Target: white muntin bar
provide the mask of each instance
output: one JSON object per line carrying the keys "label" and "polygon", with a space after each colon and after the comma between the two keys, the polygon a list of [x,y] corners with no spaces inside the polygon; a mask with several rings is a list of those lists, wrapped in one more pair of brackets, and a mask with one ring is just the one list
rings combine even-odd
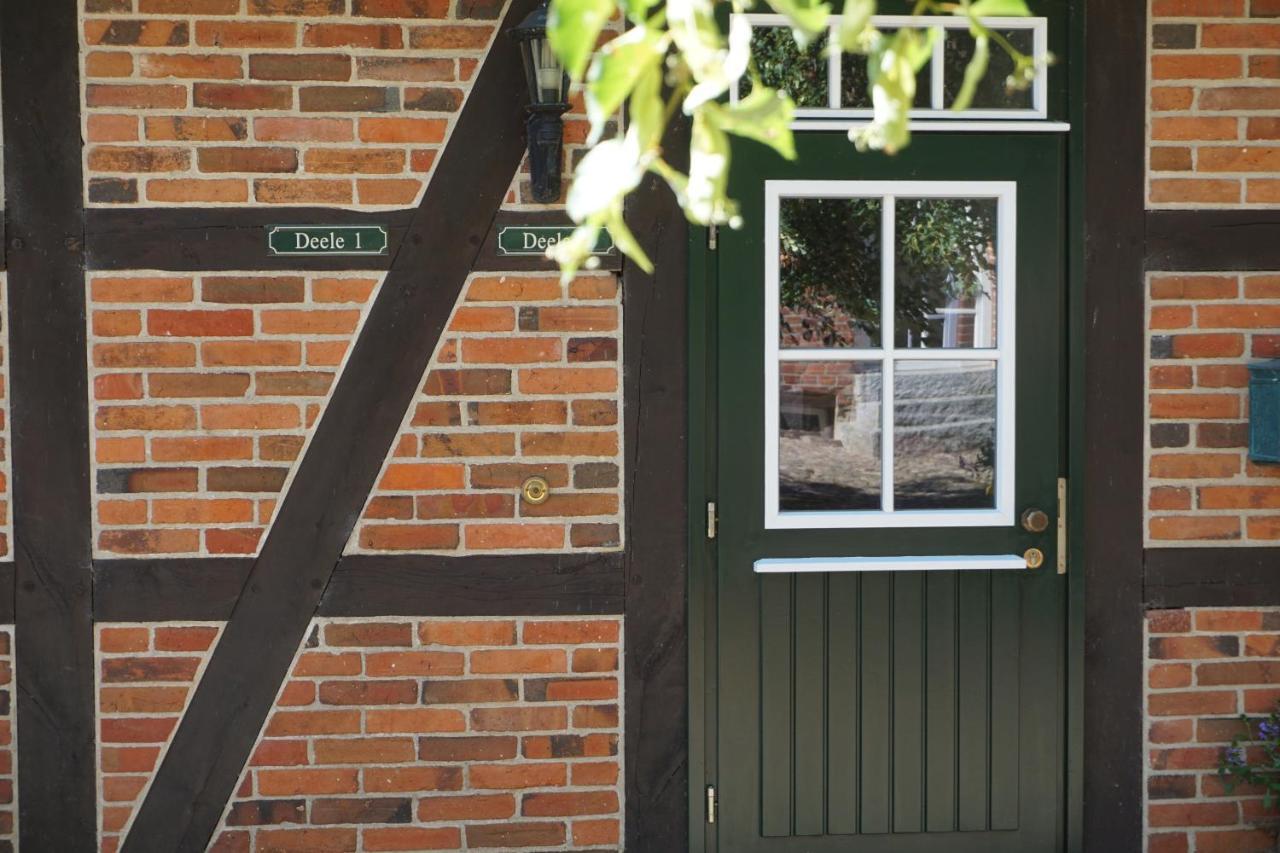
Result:
{"label": "white muntin bar", "polygon": [[[1015,438],[1014,434],[1015,396],[1016,220],[1016,183],[1008,181],[863,181],[773,180],[765,183],[765,405],[763,415],[766,427],[764,516],[766,529],[832,529],[942,527],[1000,527],[1014,524]],[[881,202],[881,339],[879,347],[781,350],[779,345],[780,203],[787,198],[875,199]],[[860,361],[881,364],[881,509],[871,510],[781,511],[779,500],[779,379],[781,362]],[[989,348],[894,348],[896,208],[899,199],[993,199],[997,201],[995,286],[997,346]],[[996,367],[994,508],[986,509],[955,509],[901,510],[893,504],[894,362],[923,363],[940,361],[985,362]]]}

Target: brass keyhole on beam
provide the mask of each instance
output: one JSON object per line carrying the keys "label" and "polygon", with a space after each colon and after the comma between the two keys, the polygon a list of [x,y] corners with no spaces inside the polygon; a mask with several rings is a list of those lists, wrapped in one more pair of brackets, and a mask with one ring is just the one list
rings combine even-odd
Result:
{"label": "brass keyhole on beam", "polygon": [[540,476],[532,476],[525,480],[521,488],[523,500],[530,505],[539,505],[545,502],[550,496],[550,487],[548,481]]}

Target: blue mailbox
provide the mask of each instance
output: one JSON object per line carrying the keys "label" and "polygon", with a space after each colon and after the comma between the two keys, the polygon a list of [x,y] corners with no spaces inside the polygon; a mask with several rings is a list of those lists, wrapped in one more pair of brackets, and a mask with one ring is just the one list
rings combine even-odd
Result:
{"label": "blue mailbox", "polygon": [[1280,359],[1249,364],[1250,378],[1249,386],[1250,396],[1249,427],[1249,457],[1253,462],[1268,463],[1280,463]]}

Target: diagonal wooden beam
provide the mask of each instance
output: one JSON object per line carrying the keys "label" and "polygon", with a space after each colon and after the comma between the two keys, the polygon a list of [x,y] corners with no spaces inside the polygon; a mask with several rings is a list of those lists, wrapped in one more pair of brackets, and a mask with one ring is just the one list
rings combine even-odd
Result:
{"label": "diagonal wooden beam", "polygon": [[77,3],[64,0],[57,3],[5,2],[0,13],[0,57],[3,85],[8,303],[15,545],[16,672],[20,842],[28,850],[96,851],[94,766],[94,678],[88,414]]}
{"label": "diagonal wooden beam", "polygon": [[502,33],[533,10],[536,0],[512,0],[447,144],[302,461],[189,707],[125,842],[125,853],[205,850],[333,572],[421,379],[483,240],[521,159],[525,90],[517,47]]}

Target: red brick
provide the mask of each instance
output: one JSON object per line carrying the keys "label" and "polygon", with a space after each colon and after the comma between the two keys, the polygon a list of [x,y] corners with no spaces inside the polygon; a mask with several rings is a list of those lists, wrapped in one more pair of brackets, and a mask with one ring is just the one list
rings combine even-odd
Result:
{"label": "red brick", "polygon": [[218,634],[218,629],[212,626],[194,626],[172,627],[160,626],[155,629],[155,648],[159,651],[205,651],[211,648]]}
{"label": "red brick", "polygon": [[1239,711],[1235,692],[1211,691],[1194,692],[1162,693],[1151,694],[1148,699],[1148,711],[1153,716],[1184,716],[1210,714],[1230,714]]}
{"label": "red brick", "polygon": [[366,657],[366,674],[375,677],[460,675],[464,671],[464,654],[450,652],[414,651],[369,653]]}
{"label": "red brick", "polygon": [[530,620],[524,623],[522,639],[525,643],[564,645],[609,643],[618,641],[620,632],[620,623],[615,620]]}
{"label": "red brick", "polygon": [[324,627],[324,640],[327,645],[346,647],[373,647],[412,646],[413,625],[405,622],[357,622],[353,623],[330,623]]}
{"label": "red brick", "polygon": [[451,791],[460,790],[462,786],[462,771],[460,767],[365,767],[363,771],[364,791],[379,793],[439,791]]}
{"label": "red brick", "polygon": [[1155,827],[1200,826],[1223,826],[1235,824],[1238,819],[1238,809],[1234,802],[1220,802],[1218,803],[1154,803],[1148,805],[1148,824]]}
{"label": "red brick", "polygon": [[265,731],[269,737],[347,734],[359,733],[361,729],[360,711],[356,710],[335,710],[309,711],[275,711],[269,721]]}
{"label": "red brick", "polygon": [[477,646],[512,645],[515,641],[515,622],[507,620],[442,620],[426,620],[420,624],[418,630],[420,640],[424,645]]}
{"label": "red brick", "polygon": [[619,811],[618,795],[613,791],[600,791],[598,792],[550,793],[531,793],[524,796],[522,803],[521,815],[536,817],[564,816],[590,814],[606,814]]}
{"label": "red brick", "polygon": [[449,850],[461,849],[461,830],[455,827],[435,828],[413,827],[370,827],[362,831],[363,849],[367,851],[404,851]]}
{"label": "red brick", "polygon": [[389,737],[375,738],[358,738],[316,739],[312,745],[316,764],[363,764],[409,762],[414,760],[416,756],[415,745],[410,737]]}
{"label": "red brick", "polygon": [[404,44],[401,26],[391,25],[317,24],[307,24],[302,42],[307,46],[316,47],[350,47],[400,50]]}
{"label": "red brick", "polygon": [[492,795],[442,796],[425,797],[419,800],[417,816],[420,821],[428,822],[435,821],[482,820],[504,819],[514,816],[516,807],[515,798],[510,794]]}
{"label": "red brick", "polygon": [[475,708],[470,713],[472,730],[486,732],[554,731],[563,730],[567,724],[567,717],[565,709],[561,707],[527,707],[522,706],[502,708]]}
{"label": "red brick", "polygon": [[465,827],[466,837],[469,849],[498,847],[507,848],[532,847],[557,847],[563,844],[566,838],[566,832],[563,823],[541,822],[490,824],[470,824]]}

